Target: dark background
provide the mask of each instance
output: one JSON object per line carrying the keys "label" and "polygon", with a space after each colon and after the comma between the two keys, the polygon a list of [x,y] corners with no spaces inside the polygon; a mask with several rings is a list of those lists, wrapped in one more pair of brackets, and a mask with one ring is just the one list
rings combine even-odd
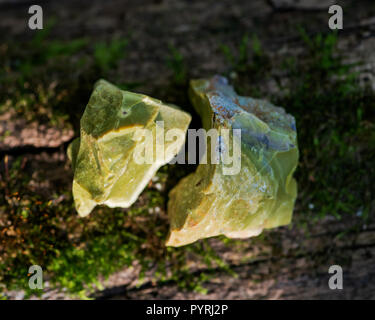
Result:
{"label": "dark background", "polygon": [[[39,1],[44,13],[44,30],[40,32],[27,29],[28,7],[35,2],[0,0],[0,117],[1,191],[5,196],[0,205],[0,282],[7,298],[25,298],[27,267],[32,264],[42,264],[50,284],[41,294],[43,299],[76,298],[95,277],[110,276],[103,284],[104,291],[94,287],[87,295],[98,298],[235,299],[373,299],[375,295],[375,274],[374,176],[375,142],[374,125],[375,1],[284,0],[156,1]],[[281,106],[296,117],[301,157],[296,175],[299,192],[292,226],[264,232],[260,237],[238,241],[216,238],[172,251],[165,250],[163,243],[169,225],[165,212],[168,190],[182,177],[195,169],[190,166],[166,166],[130,210],[100,208],[82,223],[74,210],[70,193],[72,174],[65,152],[68,143],[79,134],[79,121],[95,81],[103,77],[125,89],[143,93],[167,102],[176,103],[193,115],[192,127],[200,127],[200,121],[190,106],[187,95],[188,79],[209,77],[216,74],[226,75],[240,94],[265,98]],[[344,12],[344,29],[334,32],[328,28],[328,7],[334,3],[342,5]],[[344,290],[328,289],[328,267],[334,264],[342,265],[344,272]],[[123,229],[137,236],[137,240],[129,240],[122,233]],[[154,278],[159,267],[167,272],[164,278]],[[145,271],[143,284],[136,286],[143,272],[142,267]],[[71,294],[60,290],[67,286]]]}

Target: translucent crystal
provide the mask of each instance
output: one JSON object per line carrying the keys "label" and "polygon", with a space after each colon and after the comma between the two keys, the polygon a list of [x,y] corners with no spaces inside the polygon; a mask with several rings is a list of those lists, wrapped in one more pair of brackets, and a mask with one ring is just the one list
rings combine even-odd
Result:
{"label": "translucent crystal", "polygon": [[[295,119],[281,108],[277,107],[266,101],[237,95],[225,78],[216,76],[209,80],[197,80],[191,81],[189,93],[193,106],[201,117],[205,130],[216,129],[220,133],[223,128],[230,129],[230,141],[219,134],[219,148],[216,152],[220,154],[224,150],[234,157],[239,157],[240,169],[228,173],[228,167],[224,162],[213,163],[211,144],[207,143],[207,164],[200,164],[195,172],[182,179],[169,195],[168,210],[170,221],[170,233],[166,244],[170,246],[179,246],[191,243],[197,240],[222,234],[231,238],[244,238],[258,235],[266,228],[272,228],[290,223],[297,192],[297,185],[293,176],[298,160],[297,137]],[[232,152],[237,149],[241,152]]]}
{"label": "translucent crystal", "polygon": [[[179,129],[185,134],[191,119],[190,115],[180,110],[175,106],[164,104],[160,101],[143,95],[121,90],[115,86],[104,80],[100,80],[95,84],[94,89],[81,120],[80,138],[75,139],[68,149],[68,155],[71,160],[74,173],[73,188],[73,193],[76,209],[81,216],[87,216],[97,204],[104,204],[110,207],[128,207],[134,202],[153,176],[159,167],[170,161],[183,145],[184,140],[172,141],[165,139],[164,134],[171,129]],[[146,129],[154,135],[151,141],[151,148],[154,154],[153,161],[149,163],[139,163],[134,155],[139,146],[145,145],[145,139],[134,139],[140,129]],[[163,129],[161,139],[157,139],[157,133],[159,129]],[[168,148],[173,144],[175,148]]]}

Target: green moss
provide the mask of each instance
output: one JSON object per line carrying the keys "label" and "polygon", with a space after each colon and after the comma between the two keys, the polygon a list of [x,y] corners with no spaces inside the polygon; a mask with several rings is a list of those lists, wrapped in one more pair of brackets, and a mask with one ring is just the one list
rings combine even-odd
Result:
{"label": "green moss", "polygon": [[118,39],[114,38],[110,43],[101,42],[95,43],[94,48],[94,54],[95,64],[100,68],[102,72],[106,72],[112,68],[116,67],[117,64],[120,59],[125,57],[125,49],[128,43],[127,39]]}
{"label": "green moss", "polygon": [[237,46],[232,49],[229,45],[221,44],[219,48],[230,67],[226,75],[231,78],[237,92],[240,94],[255,97],[262,97],[262,93],[259,84],[260,84],[259,79],[264,80],[267,76],[268,78],[271,67],[271,61],[269,56],[264,51],[261,43],[258,37],[254,33],[250,40],[249,34],[245,34]]}
{"label": "green moss", "polygon": [[181,85],[186,84],[187,80],[187,68],[186,63],[183,56],[178,50],[177,48],[170,44],[169,47],[169,55],[166,61],[168,67],[172,70],[173,74],[173,82],[177,85]]}
{"label": "green moss", "polygon": [[[230,270],[206,243],[177,249],[166,248],[164,244],[168,229],[167,218],[164,210],[166,198],[158,189],[151,187],[145,190],[140,201],[127,210],[102,207],[95,209],[89,219],[79,218],[74,208],[69,186],[61,184],[57,185],[53,195],[49,197],[34,193],[30,174],[32,169],[22,157],[6,157],[1,165],[7,174],[1,181],[1,187],[5,192],[5,198],[0,200],[0,211],[2,215],[0,233],[4,235],[1,245],[3,251],[0,258],[0,283],[9,290],[14,289],[25,290],[27,294],[43,294],[42,290],[35,291],[28,288],[28,267],[34,264],[40,265],[44,271],[44,280],[48,280],[52,288],[64,288],[71,294],[86,298],[96,289],[101,287],[99,277],[107,277],[113,273],[137,261],[142,267],[139,282],[150,266],[156,266],[155,280],[177,281],[190,284],[185,289],[201,289],[201,277],[193,276],[186,265],[187,257],[195,256],[196,260],[211,266],[217,265],[225,270]],[[167,176],[162,171],[158,176],[160,183],[164,183]],[[161,209],[156,212],[149,212],[157,207]]]}

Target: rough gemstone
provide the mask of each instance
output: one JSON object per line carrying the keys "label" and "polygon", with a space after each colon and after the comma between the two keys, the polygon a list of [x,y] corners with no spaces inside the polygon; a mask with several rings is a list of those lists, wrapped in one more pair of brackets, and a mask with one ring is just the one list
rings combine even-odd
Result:
{"label": "rough gemstone", "polygon": [[[297,192],[297,185],[293,176],[298,160],[298,152],[295,119],[281,108],[277,107],[266,101],[237,95],[225,78],[216,76],[209,80],[191,80],[189,94],[193,105],[202,120],[204,129],[208,130],[212,128],[219,130],[219,137],[213,154],[211,144],[207,142],[207,164],[200,163],[196,171],[181,180],[169,193],[168,212],[170,220],[170,232],[166,244],[170,246],[179,246],[188,244],[200,239],[223,234],[231,238],[244,238],[258,235],[266,228],[272,228],[290,223]],[[214,156],[219,157],[223,150],[234,157],[239,156],[240,169],[233,174],[224,173],[228,166],[222,162],[211,163]],[[231,129],[229,135],[230,139],[223,139],[220,133],[223,128]],[[232,152],[237,148],[241,152]]]}
{"label": "rough gemstone", "polygon": [[[82,216],[88,215],[97,204],[104,204],[110,207],[129,207],[138,197],[160,166],[170,161],[183,145],[185,140],[168,141],[164,135],[171,129],[180,129],[181,132],[185,133],[192,117],[175,106],[165,104],[158,100],[143,95],[121,90],[112,84],[104,80],[100,80],[95,84],[94,89],[80,122],[80,137],[73,141],[68,148],[68,155],[71,160],[74,173],[73,188],[73,195],[77,212]],[[138,129],[149,130],[152,134],[151,146],[154,156],[151,162],[140,163],[135,159],[134,154],[141,145],[145,146],[147,139],[134,139]],[[161,131],[163,136],[159,139],[155,133]],[[159,153],[164,153],[161,157]],[[170,147],[173,143],[174,148]]]}

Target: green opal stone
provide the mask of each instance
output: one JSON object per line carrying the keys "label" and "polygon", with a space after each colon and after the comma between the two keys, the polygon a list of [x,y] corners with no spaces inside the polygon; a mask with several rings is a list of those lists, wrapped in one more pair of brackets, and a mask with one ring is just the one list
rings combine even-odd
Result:
{"label": "green opal stone", "polygon": [[[134,160],[134,153],[142,142],[133,138],[139,129],[146,129],[153,134],[157,129],[158,124],[163,123],[164,132],[173,129],[179,129],[185,133],[191,120],[190,115],[182,111],[178,107],[165,104],[160,101],[141,94],[124,91],[104,80],[100,80],[95,84],[94,89],[80,122],[80,137],[73,141],[68,148],[68,155],[71,160],[74,173],[73,188],[73,195],[76,208],[80,216],[87,216],[96,205],[104,204],[110,207],[128,207],[133,204],[159,168],[161,166],[170,161],[185,142],[181,139],[174,151],[168,149],[169,145],[176,142],[163,141],[164,155],[155,157],[155,162],[140,164]],[[154,151],[157,150],[159,140],[155,138],[152,142]]]}
{"label": "green opal stone", "polygon": [[[223,150],[238,157],[240,169],[231,174],[227,174],[228,165],[222,162],[212,164],[212,145],[207,143],[207,164],[200,163],[195,172],[182,179],[169,193],[168,214],[170,220],[170,232],[166,244],[170,246],[182,246],[204,238],[220,235],[224,235],[231,238],[244,238],[258,235],[265,229],[286,225],[290,223],[297,192],[297,185],[293,175],[298,162],[298,153],[295,119],[283,109],[266,101],[237,95],[224,77],[216,76],[209,80],[193,80],[190,84],[190,97],[194,107],[201,118],[205,129],[230,129],[230,140],[220,139],[219,154]],[[233,129],[240,129],[240,139]],[[242,152],[233,154],[235,149]]]}

